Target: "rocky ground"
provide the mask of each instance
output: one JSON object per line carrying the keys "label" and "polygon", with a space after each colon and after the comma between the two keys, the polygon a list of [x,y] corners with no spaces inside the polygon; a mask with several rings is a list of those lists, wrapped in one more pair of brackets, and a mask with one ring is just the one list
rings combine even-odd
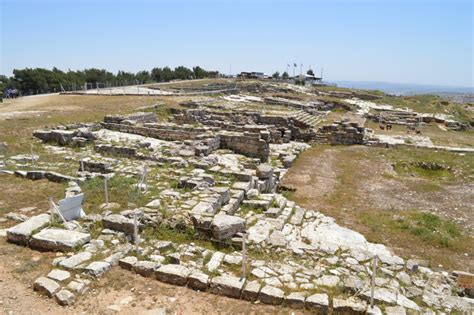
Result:
{"label": "rocky ground", "polygon": [[[459,274],[432,267],[423,257],[413,257],[396,248],[369,241],[361,234],[344,226],[352,226],[350,216],[341,217],[337,207],[355,212],[364,203],[383,209],[414,206],[447,212],[455,201],[458,208],[473,207],[465,195],[470,186],[451,185],[451,199],[445,198],[446,191],[432,192],[420,198],[396,198],[397,194],[410,195],[410,188],[401,192],[392,185],[395,170],[387,163],[368,168],[369,163],[348,162],[339,155],[360,157],[370,150],[379,151],[388,149],[364,147],[355,151],[335,149],[320,144],[311,149],[309,143],[363,144],[372,133],[355,122],[340,122],[331,126],[318,127],[335,107],[334,103],[314,99],[310,88],[271,85],[267,86],[241,86],[249,94],[188,100],[169,110],[169,122],[158,121],[165,105],[154,105],[130,115],[108,115],[100,122],[56,126],[35,131],[35,154],[8,151],[15,145],[5,142],[1,178],[21,186],[20,181],[39,183],[32,194],[45,199],[52,194],[56,202],[62,198],[82,198],[86,215],[66,223],[53,213],[44,199],[7,212],[1,219],[2,235],[2,256],[7,257],[20,248],[16,261],[1,262],[2,273],[7,274],[0,290],[4,310],[23,313],[28,305],[38,304],[39,313],[67,311],[101,313],[151,310],[173,312],[286,312],[290,309],[327,313],[399,313],[469,311],[473,302],[457,284]],[[302,95],[299,100],[258,96],[268,90]],[[376,262],[374,309],[368,308],[374,258]],[[356,176],[361,190],[352,188],[351,169],[357,174],[373,172],[377,177]],[[8,291],[10,281],[22,293],[20,306]],[[65,308],[44,301],[39,295],[50,297]],[[45,182],[54,183],[54,191],[43,192]],[[11,210],[12,202],[3,199],[1,206]],[[279,192],[281,180],[285,187],[296,192]],[[470,221],[472,212],[467,211],[461,223]],[[321,153],[314,160],[313,149]],[[341,172],[341,160],[348,167]],[[19,190],[4,186],[13,194]],[[347,200],[348,196],[368,196]],[[350,201],[355,202],[351,208],[345,208]],[[338,220],[324,214],[326,210]],[[341,191],[341,183],[349,189]]]}

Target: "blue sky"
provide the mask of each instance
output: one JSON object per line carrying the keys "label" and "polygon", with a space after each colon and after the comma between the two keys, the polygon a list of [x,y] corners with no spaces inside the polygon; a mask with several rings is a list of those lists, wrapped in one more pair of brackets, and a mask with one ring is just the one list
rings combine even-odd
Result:
{"label": "blue sky", "polygon": [[240,1],[211,0],[203,1],[174,1],[116,0],[112,1],[64,0],[1,0],[1,46],[0,73],[10,75],[14,68],[40,67],[76,70],[91,67],[105,68],[114,72],[118,70],[135,71],[168,65],[172,67],[183,65],[190,67],[197,65],[227,73],[231,67],[233,73],[248,70],[271,73],[286,70],[286,63],[302,63],[305,70],[311,65],[318,74],[323,66],[325,80],[381,81],[462,86],[473,86],[473,0],[356,0],[272,1],[268,0]]}

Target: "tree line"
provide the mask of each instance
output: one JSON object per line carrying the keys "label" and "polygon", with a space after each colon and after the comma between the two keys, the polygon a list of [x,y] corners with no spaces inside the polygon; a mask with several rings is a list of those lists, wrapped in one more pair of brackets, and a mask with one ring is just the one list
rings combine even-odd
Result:
{"label": "tree line", "polygon": [[17,89],[21,95],[26,95],[59,92],[63,89],[67,91],[76,90],[82,90],[85,86],[88,88],[97,88],[150,83],[157,82],[168,82],[174,80],[201,79],[218,76],[218,71],[208,71],[198,66],[194,67],[190,69],[183,66],[179,66],[173,69],[166,67],[161,68],[157,67],[149,71],[145,70],[134,73],[123,71],[119,71],[115,74],[104,69],[99,69],[93,68],[76,71],[69,70],[66,72],[55,67],[51,70],[42,68],[33,68],[17,69],[13,70],[13,76],[9,77],[0,74],[0,92],[4,92],[8,89]]}

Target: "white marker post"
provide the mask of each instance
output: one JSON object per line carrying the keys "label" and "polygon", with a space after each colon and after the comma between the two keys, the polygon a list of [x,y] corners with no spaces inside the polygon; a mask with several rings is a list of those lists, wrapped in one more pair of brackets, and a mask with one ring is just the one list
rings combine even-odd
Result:
{"label": "white marker post", "polygon": [[147,187],[146,182],[148,170],[146,165],[144,165],[144,169],[143,176],[142,185],[144,185],[144,190],[146,194],[147,191]]}
{"label": "white marker post", "polygon": [[377,263],[377,257],[376,254],[373,258],[372,279],[371,277],[371,287],[370,306],[372,310],[374,306],[374,296],[375,282]]}
{"label": "white marker post", "polygon": [[105,201],[107,208],[109,204],[108,191],[108,183],[107,183],[108,181],[106,176],[104,179],[104,185]]}
{"label": "white marker post", "polygon": [[80,163],[81,172],[84,172],[84,163],[83,158],[81,158]]}
{"label": "white marker post", "polygon": [[147,168],[145,164],[143,170],[143,171],[141,175],[139,183],[137,184],[138,194],[142,193],[141,192],[141,188],[144,184],[144,188],[145,186],[144,192],[147,192],[147,188],[145,182],[146,184]]}
{"label": "white marker post", "polygon": [[246,267],[247,261],[246,248],[246,244],[247,234],[245,231],[242,236],[242,279],[246,279]]}
{"label": "white marker post", "polygon": [[33,144],[30,144],[30,150],[31,158],[32,170],[36,169],[35,168],[35,164],[33,150]]}
{"label": "white marker post", "polygon": [[138,221],[137,217],[138,215],[136,212],[134,215],[134,240],[135,250],[138,255],[139,236],[138,233]]}

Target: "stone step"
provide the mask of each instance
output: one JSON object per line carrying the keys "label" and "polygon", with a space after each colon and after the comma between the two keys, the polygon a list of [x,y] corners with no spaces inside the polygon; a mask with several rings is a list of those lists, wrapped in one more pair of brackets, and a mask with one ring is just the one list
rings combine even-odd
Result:
{"label": "stone step", "polygon": [[39,214],[41,215],[34,216],[23,222],[7,230],[7,240],[10,242],[22,245],[27,245],[33,232],[37,232],[43,228],[47,226],[50,221],[50,214]]}
{"label": "stone step", "polygon": [[53,251],[70,251],[89,242],[90,240],[90,234],[62,229],[54,228],[48,228],[42,230],[38,233],[32,236],[30,243],[30,247],[34,249],[46,250]]}

